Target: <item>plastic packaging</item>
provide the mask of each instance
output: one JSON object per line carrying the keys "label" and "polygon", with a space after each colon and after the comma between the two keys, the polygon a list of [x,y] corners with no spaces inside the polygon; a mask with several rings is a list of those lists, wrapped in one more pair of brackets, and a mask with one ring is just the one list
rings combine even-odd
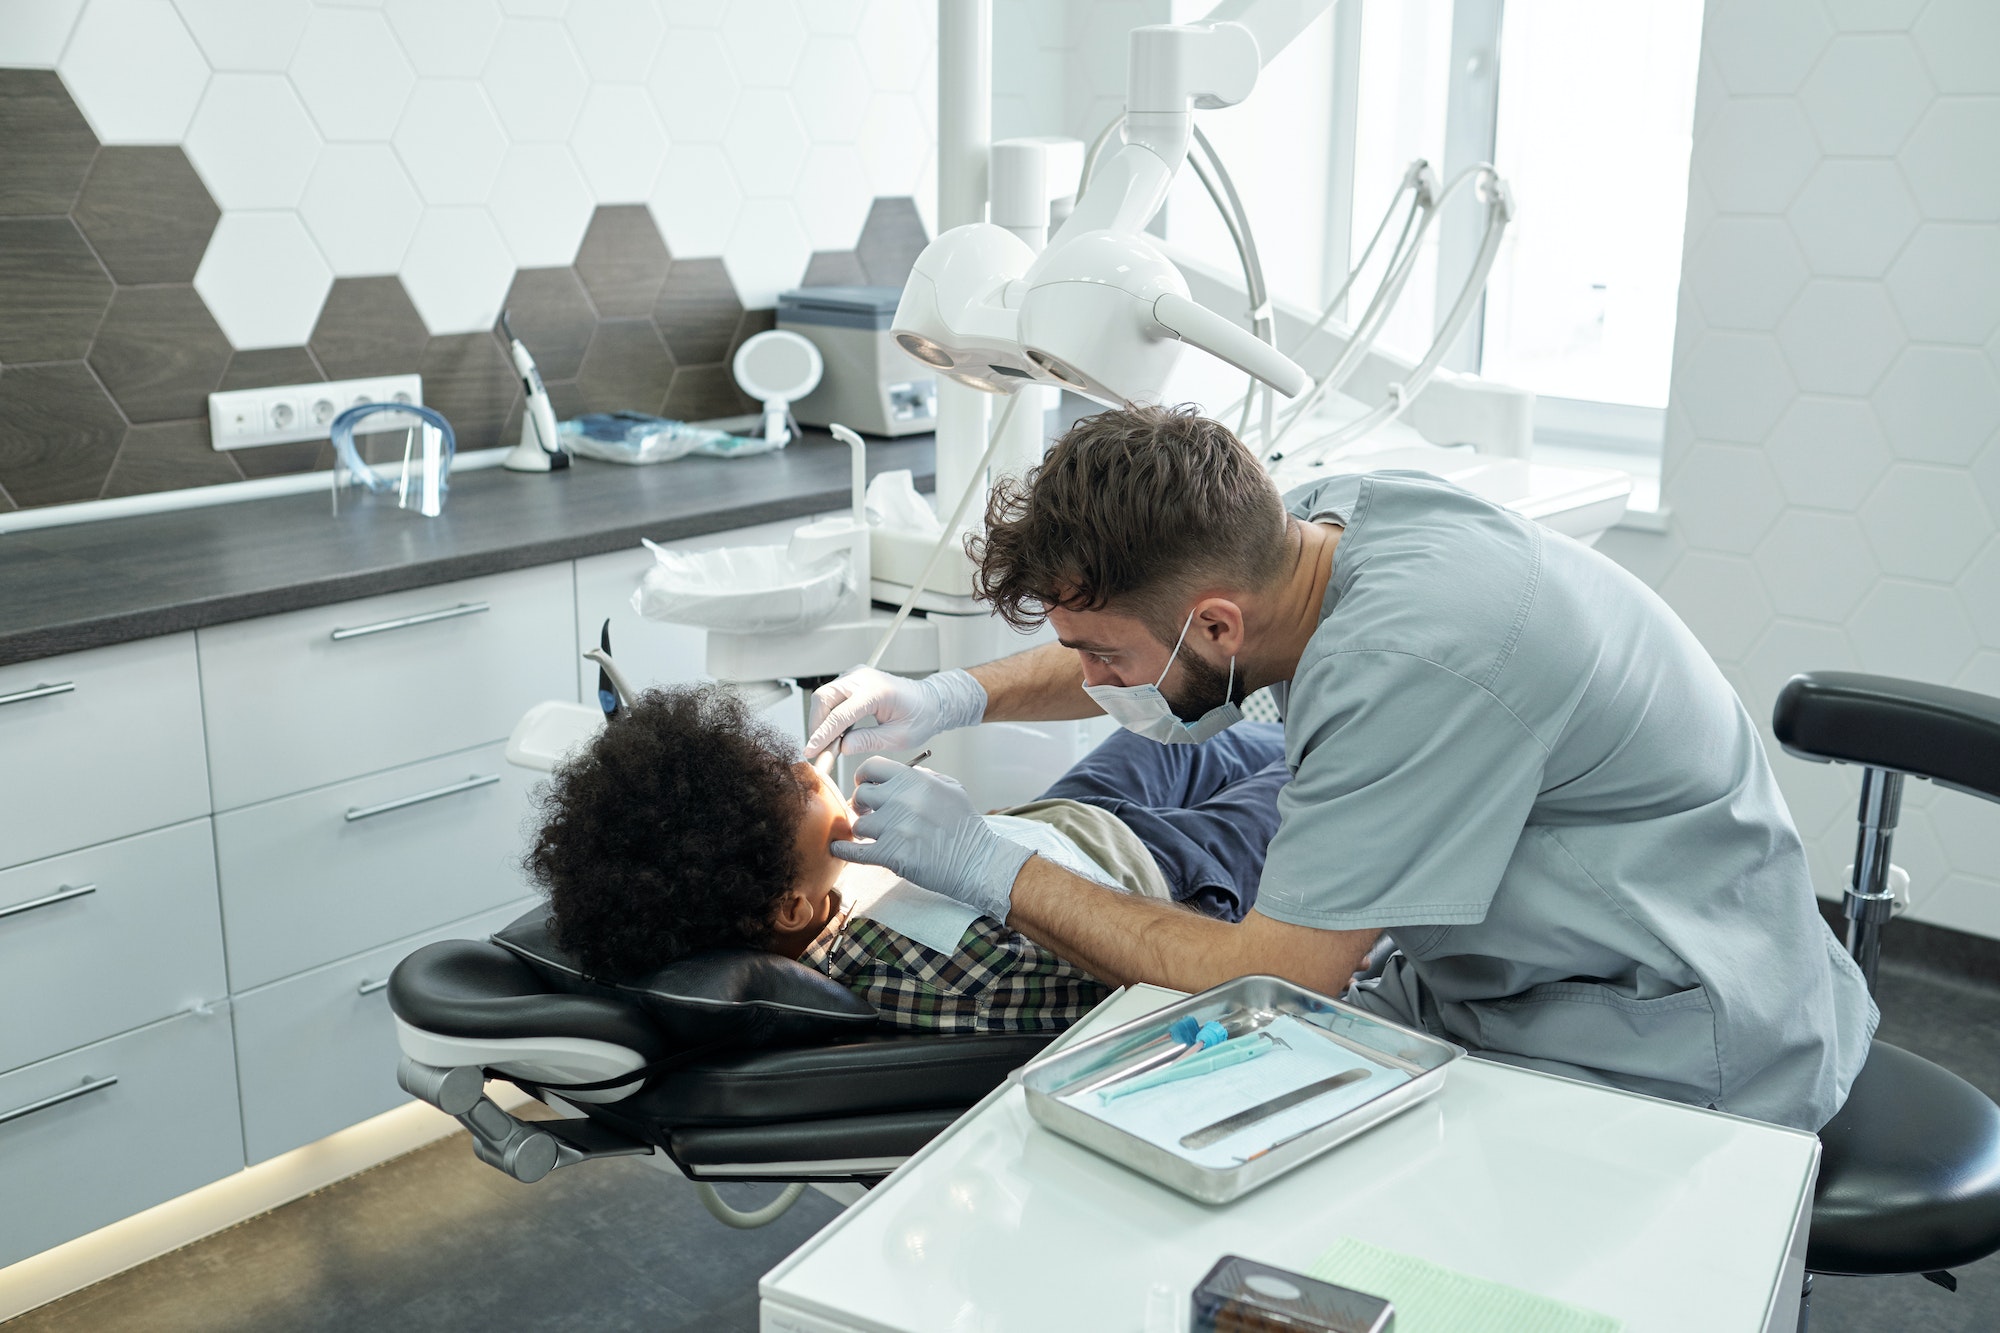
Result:
{"label": "plastic packaging", "polygon": [[605,461],[634,465],[668,462],[691,454],[727,458],[748,457],[784,448],[783,442],[772,443],[764,439],[737,436],[718,430],[637,412],[589,413],[558,423],[558,436],[563,446],[573,454]]}
{"label": "plastic packaging", "polygon": [[844,551],[804,565],[792,559],[785,546],[743,546],[701,551],[673,551],[647,541],[657,564],[645,573],[632,597],[632,608],[651,619],[726,631],[754,633],[800,632],[816,627],[834,615],[850,586],[849,563]]}
{"label": "plastic packaging", "polygon": [[868,485],[865,501],[868,522],[874,527],[902,531],[933,542],[943,533],[943,525],[928,500],[915,490],[912,472],[908,468],[879,473]]}

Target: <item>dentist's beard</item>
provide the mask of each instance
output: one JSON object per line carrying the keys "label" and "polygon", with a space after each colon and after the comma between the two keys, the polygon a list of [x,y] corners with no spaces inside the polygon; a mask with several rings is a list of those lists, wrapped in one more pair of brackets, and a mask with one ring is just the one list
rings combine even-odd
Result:
{"label": "dentist's beard", "polygon": [[1193,723],[1214,709],[1231,702],[1240,704],[1246,696],[1239,672],[1232,696],[1230,673],[1226,668],[1217,668],[1183,647],[1179,655],[1181,680],[1175,691],[1170,694],[1163,686],[1161,693],[1176,716],[1183,722]]}

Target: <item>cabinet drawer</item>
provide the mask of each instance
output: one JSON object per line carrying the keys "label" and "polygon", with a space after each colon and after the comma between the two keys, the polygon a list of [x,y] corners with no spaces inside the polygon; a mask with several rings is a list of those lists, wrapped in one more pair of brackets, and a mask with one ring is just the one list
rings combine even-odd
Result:
{"label": "cabinet drawer", "polygon": [[[634,610],[630,601],[642,575],[656,563],[651,550],[639,547],[576,560],[575,565],[577,652],[597,646],[605,619],[610,619],[614,658],[635,689],[694,682],[705,678],[706,630],[647,619]],[[673,550],[703,550],[736,545],[782,545],[806,519],[794,519],[666,543]],[[765,720],[803,741],[803,710],[796,695],[765,711]],[[596,664],[578,659],[577,699],[586,704],[595,702],[597,673]]]}
{"label": "cabinet drawer", "polygon": [[223,997],[226,990],[210,825],[203,819],[0,872],[0,1016],[0,1070],[13,1068]]}
{"label": "cabinet drawer", "polygon": [[499,743],[215,816],[216,850],[230,985],[237,992],[520,898],[530,888],[520,867],[532,814],[527,794],[537,775],[508,764]]}
{"label": "cabinet drawer", "polygon": [[398,1050],[385,982],[395,964],[422,945],[445,938],[483,938],[529,909],[532,901],[525,899],[491,912],[305,973],[237,997],[234,1012],[247,1159],[252,1165],[392,1108],[407,1099],[395,1081]]}
{"label": "cabinet drawer", "polygon": [[244,1165],[229,1021],[220,1009],[206,1016],[182,1015],[0,1076],[0,1173],[6,1205],[0,1208],[0,1268],[230,1174]]}
{"label": "cabinet drawer", "polygon": [[572,571],[563,563],[206,629],[198,632],[214,809],[225,810],[503,738],[528,707],[545,699],[574,697]]}
{"label": "cabinet drawer", "polygon": [[0,667],[0,867],[26,862],[203,815],[209,808],[194,635],[181,634]]}

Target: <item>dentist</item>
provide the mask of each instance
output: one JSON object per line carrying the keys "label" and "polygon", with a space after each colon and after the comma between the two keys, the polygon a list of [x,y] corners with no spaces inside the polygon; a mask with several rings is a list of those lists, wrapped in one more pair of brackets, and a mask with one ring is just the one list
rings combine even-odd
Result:
{"label": "dentist", "polygon": [[[819,690],[807,749],[874,755],[858,771],[856,839],[833,849],[957,897],[1106,979],[1197,991],[1246,974],[1272,973],[1509,1062],[1814,1130],[1835,1113],[1865,1058],[1878,1015],[1858,972],[1818,916],[1803,852],[1752,722],[1701,645],[1650,590],[1602,555],[1422,473],[1346,475],[1281,496],[1254,458],[1223,426],[1185,411],[1136,406],[1080,420],[1025,480],[997,486],[972,551],[980,595],[1013,625],[1052,624],[1060,641],[972,669],[915,680],[856,670]],[[980,721],[1112,718],[1159,743],[1197,744],[1237,721],[1247,694],[1268,687],[1284,715],[1289,778],[1254,908],[1238,925],[1103,889],[990,833],[958,783],[879,756]],[[1385,931],[1394,945],[1364,979],[1354,978]]]}

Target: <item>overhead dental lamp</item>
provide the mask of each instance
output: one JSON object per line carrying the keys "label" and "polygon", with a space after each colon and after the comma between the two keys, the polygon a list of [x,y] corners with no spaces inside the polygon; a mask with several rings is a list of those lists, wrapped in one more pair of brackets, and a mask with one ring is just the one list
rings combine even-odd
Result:
{"label": "overhead dental lamp", "polygon": [[1252,333],[1191,299],[1182,273],[1142,229],[1162,204],[1188,150],[1194,110],[1235,106],[1253,89],[1262,61],[1259,38],[1246,23],[1260,20],[1278,47],[1324,5],[1261,6],[1253,2],[1219,8],[1242,14],[1246,22],[1220,21],[1193,26],[1153,25],[1132,30],[1124,144],[1097,172],[1071,215],[1039,255],[1004,228],[984,221],[955,227],[939,235],[917,259],[891,328],[897,342],[909,355],[960,383],[991,393],[1010,393],[1029,382],[1069,389],[1108,404],[1158,400],[1185,344],[1195,346],[1291,397],[1311,383],[1303,368]]}

